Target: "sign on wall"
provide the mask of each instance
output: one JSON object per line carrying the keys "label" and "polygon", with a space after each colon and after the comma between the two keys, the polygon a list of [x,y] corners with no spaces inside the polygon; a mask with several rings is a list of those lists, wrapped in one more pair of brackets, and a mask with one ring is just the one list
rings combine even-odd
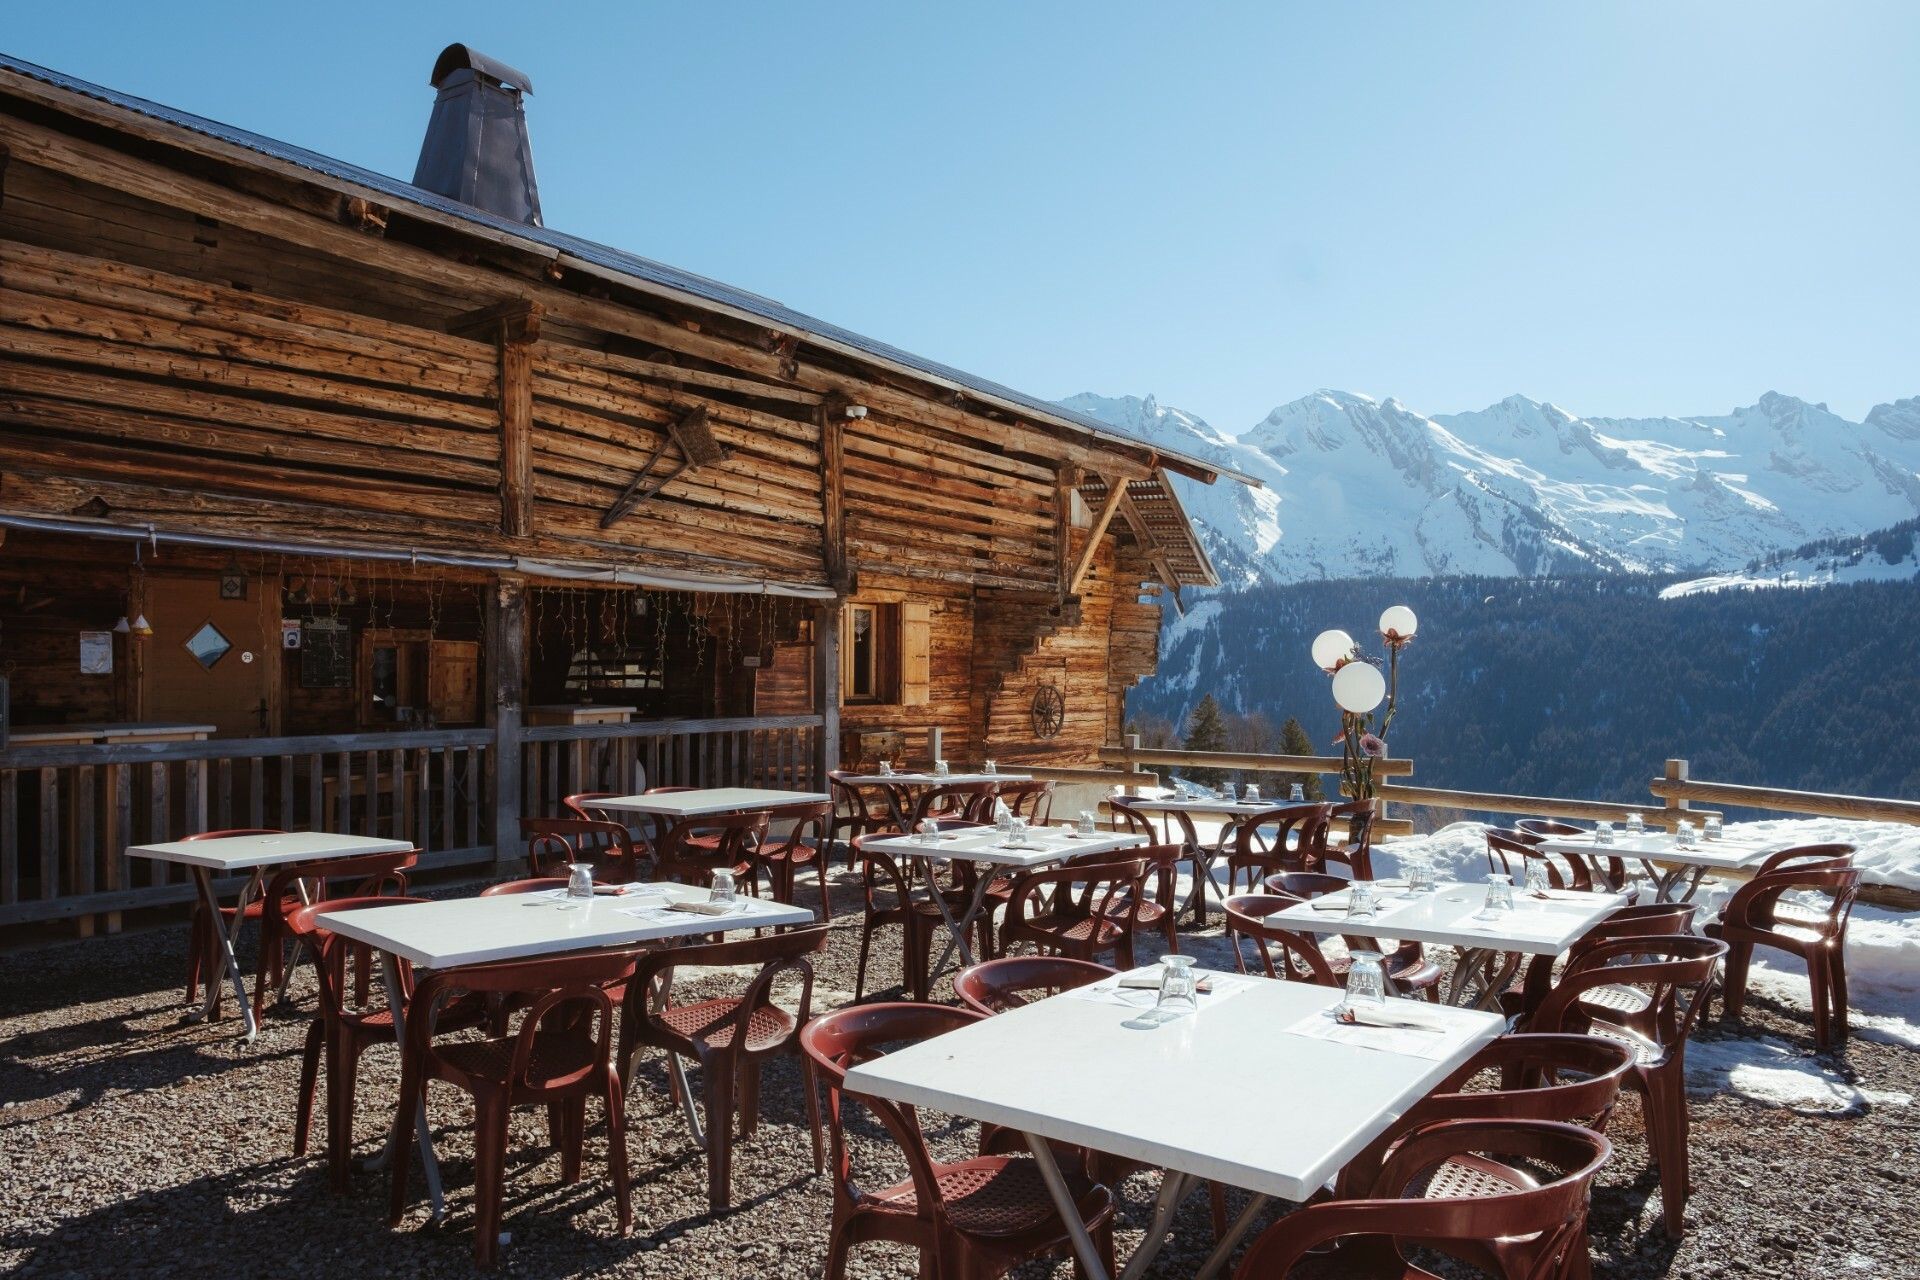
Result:
{"label": "sign on wall", "polygon": [[350,623],[337,618],[313,617],[304,620],[301,633],[300,685],[307,689],[346,689],[352,687],[353,667]]}
{"label": "sign on wall", "polygon": [[113,644],[111,631],[84,631],[79,634],[79,648],[80,670],[83,675],[102,675],[111,674],[113,670]]}

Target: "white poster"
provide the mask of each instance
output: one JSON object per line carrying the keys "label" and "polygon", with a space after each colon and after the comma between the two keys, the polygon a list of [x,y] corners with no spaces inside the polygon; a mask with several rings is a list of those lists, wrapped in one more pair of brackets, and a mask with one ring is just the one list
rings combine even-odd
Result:
{"label": "white poster", "polygon": [[113,654],[112,631],[86,631],[80,633],[80,670],[82,674],[95,675],[111,674],[113,670]]}

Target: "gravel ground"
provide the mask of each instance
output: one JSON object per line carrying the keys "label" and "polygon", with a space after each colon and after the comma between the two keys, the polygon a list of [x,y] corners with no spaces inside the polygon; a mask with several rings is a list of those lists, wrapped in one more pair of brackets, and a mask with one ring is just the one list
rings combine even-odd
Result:
{"label": "gravel ground", "polygon": [[[362,1173],[346,1199],[326,1191],[317,1118],[314,1156],[291,1157],[291,1116],[306,1013],[271,1013],[256,1043],[241,1043],[231,1018],[210,1028],[182,1021],[181,986],[185,925],[0,955],[0,1272],[25,1275],[200,1274],[217,1265],[230,1275],[471,1274],[471,1111],[451,1089],[436,1093],[433,1117],[451,1204],[447,1224],[433,1227],[415,1174],[416,1206],[398,1232],[384,1227],[385,1178]],[[1637,1102],[1624,1101],[1611,1130],[1617,1155],[1599,1179],[1592,1216],[1596,1274],[1604,1276],[1920,1276],[1912,1235],[1920,1168],[1920,1110],[1890,1101],[1839,1114],[1804,1114],[1723,1094],[1694,1100],[1694,1192],[1686,1239],[1672,1242],[1658,1226],[1658,1186],[1649,1168]],[[506,1188],[504,1274],[815,1277],[822,1271],[831,1191],[813,1171],[795,1067],[768,1071],[762,1129],[736,1149],[732,1213],[707,1213],[703,1163],[668,1100],[659,1057],[643,1060],[629,1091],[629,1154],[637,1222],[630,1236],[617,1235],[602,1134],[590,1129],[583,1181],[565,1188],[545,1144],[544,1117],[528,1110],[514,1123]],[[1835,1069],[1870,1090],[1920,1097],[1920,1053],[1857,1038]],[[819,968],[816,1009],[850,1001],[858,947],[857,896],[845,876],[836,892],[837,927]],[[1219,1112],[1275,1123],[1329,1082],[1300,1082],[1277,1070],[1270,1080],[1223,1081]],[[396,1054],[377,1047],[362,1060],[357,1133],[361,1154],[376,1151],[397,1081]],[[1806,1013],[1755,999],[1741,1024],[1707,1023],[1701,1039],[1768,1034],[1811,1054]],[[1190,1276],[1211,1243],[1204,1196],[1191,1198],[1153,1275]],[[1143,1172],[1123,1185],[1122,1256],[1140,1236],[1158,1176]],[[853,1255],[856,1276],[913,1275],[911,1253],[872,1245]],[[869,990],[898,993],[897,933],[880,936]],[[940,1128],[936,1144],[949,1155],[970,1149],[972,1127],[954,1121]],[[1191,940],[1202,956],[1222,956],[1217,929]],[[311,1010],[311,975],[296,977],[295,996]],[[707,981],[718,991],[740,981],[724,973]],[[1068,1276],[1065,1263],[1026,1274]]]}

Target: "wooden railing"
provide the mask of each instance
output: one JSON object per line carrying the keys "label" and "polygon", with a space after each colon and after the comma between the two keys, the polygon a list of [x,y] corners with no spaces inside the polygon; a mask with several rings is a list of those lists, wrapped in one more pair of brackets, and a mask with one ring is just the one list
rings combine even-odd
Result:
{"label": "wooden railing", "polygon": [[535,727],[522,729],[523,813],[536,816],[558,815],[565,795],[589,791],[631,792],[657,786],[749,786],[788,790],[825,790],[817,769],[818,744],[825,717],[808,715],[698,720],[672,720],[616,724]]}
{"label": "wooden railing", "polygon": [[490,730],[458,730],[171,743],[29,747],[0,752],[0,925],[63,918],[105,915],[111,929],[122,911],[186,901],[193,891],[181,868],[124,855],[128,845],[161,842],[210,830],[243,827],[331,830],[409,840],[423,851],[422,865],[437,867],[492,860],[494,852],[490,818]]}

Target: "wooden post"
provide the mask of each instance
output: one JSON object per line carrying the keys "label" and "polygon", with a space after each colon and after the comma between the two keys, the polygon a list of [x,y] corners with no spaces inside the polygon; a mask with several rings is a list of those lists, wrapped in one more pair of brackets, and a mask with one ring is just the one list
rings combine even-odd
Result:
{"label": "wooden post", "polygon": [[816,698],[823,722],[818,739],[815,765],[819,785],[825,788],[827,772],[840,768],[841,660],[840,645],[841,603],[838,599],[823,602],[816,608],[813,621]]}
{"label": "wooden post", "polygon": [[928,728],[928,746],[929,768],[933,762],[944,758],[943,731],[938,725]]}
{"label": "wooden post", "polygon": [[[1690,809],[1690,799],[1673,796],[1669,796],[1664,799],[1665,814],[1664,819],[1666,829],[1671,832],[1677,829],[1678,822],[1682,820],[1685,812]],[[1686,759],[1669,758],[1665,761],[1664,778],[1670,782],[1685,782],[1689,776],[1690,766]]]}
{"label": "wooden post", "polygon": [[[1142,772],[1134,757],[1140,748],[1141,740],[1140,734],[1126,734],[1125,739],[1126,761],[1126,771],[1131,774]],[[1138,784],[1129,782],[1127,789],[1128,795],[1133,796],[1138,794]]]}
{"label": "wooden post", "polygon": [[516,577],[500,576],[485,597],[485,658],[490,694],[487,707],[488,721],[494,732],[491,754],[494,789],[494,830],[497,870],[519,860],[522,852],[519,831],[522,803],[521,735],[526,626],[525,581]]}
{"label": "wooden post", "polygon": [[1056,502],[1055,521],[1057,588],[1057,601],[1064,605],[1070,593],[1070,583],[1075,560],[1072,553],[1072,507],[1080,475],[1080,469],[1069,464],[1060,467],[1056,474]]}
{"label": "wooden post", "polygon": [[512,300],[453,317],[446,328],[456,335],[493,339],[499,346],[499,404],[501,424],[501,462],[500,475],[501,531],[509,537],[523,537],[532,533],[532,345],[539,337],[543,306],[530,300]]}
{"label": "wooden post", "polygon": [[842,395],[829,394],[818,410],[821,429],[821,473],[823,502],[822,551],[827,580],[837,592],[844,594],[849,590],[850,582],[846,557],[844,506],[844,437],[851,401]]}

